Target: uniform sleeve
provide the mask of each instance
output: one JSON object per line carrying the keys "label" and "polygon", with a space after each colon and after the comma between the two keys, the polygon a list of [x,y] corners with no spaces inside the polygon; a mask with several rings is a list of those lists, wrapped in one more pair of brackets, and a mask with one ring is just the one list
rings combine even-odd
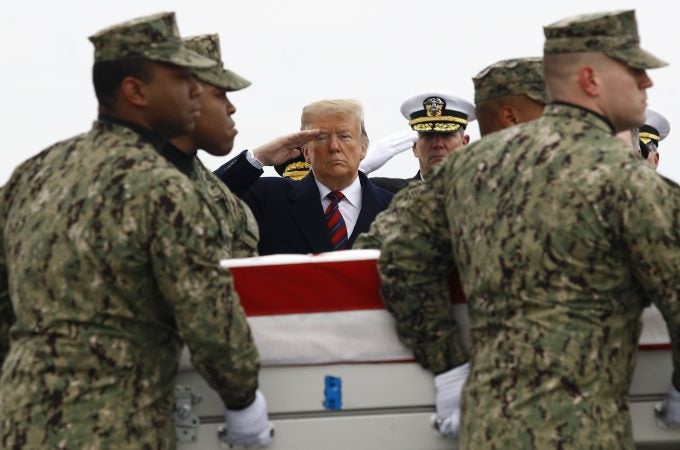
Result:
{"label": "uniform sleeve", "polygon": [[622,231],[630,256],[630,263],[636,277],[641,284],[647,296],[660,310],[667,324],[672,346],[674,372],[672,381],[676,388],[680,388],[680,186],[646,167],[632,168],[630,175],[626,177],[622,203]]}
{"label": "uniform sleeve", "polygon": [[239,235],[239,239],[233,243],[231,258],[244,258],[258,256],[259,229],[255,217],[247,204],[239,198],[235,198],[236,206],[236,214],[239,218],[242,225],[242,231]]}
{"label": "uniform sleeve", "polygon": [[407,192],[398,194],[384,215],[390,217],[390,229],[382,230],[382,244],[379,268],[382,284],[382,292],[385,305],[395,318],[398,334],[403,343],[412,350],[417,361],[425,368],[439,374],[466,362],[468,358],[459,335],[457,323],[453,314],[448,278],[452,270],[452,251],[443,199],[443,191],[438,191],[441,177],[435,176],[433,180],[408,188]]}
{"label": "uniform sleeve", "polygon": [[9,330],[14,320],[14,316],[9,294],[7,259],[6,253],[4,233],[7,211],[4,196],[4,189],[0,189],[0,368],[1,368],[7,355],[9,348]]}
{"label": "uniform sleeve", "polygon": [[204,199],[196,193],[191,183],[173,180],[161,184],[156,193],[151,195],[148,220],[151,237],[150,251],[155,279],[164,298],[172,308],[179,332],[190,350],[194,367],[219,394],[227,407],[237,409],[249,405],[254,399],[259,368],[259,357],[229,271],[219,267],[219,260],[229,257],[228,250],[231,246],[220,231],[219,219],[212,214]]}
{"label": "uniform sleeve", "polygon": [[389,209],[378,214],[372,223],[369,230],[359,235],[352,246],[352,249],[380,249],[384,238],[383,238],[385,231],[390,229],[394,221],[393,219],[394,215],[390,214]]}
{"label": "uniform sleeve", "polygon": [[368,231],[359,235],[353,245],[352,249],[380,249],[386,235],[390,232],[396,229],[400,222],[399,216],[393,211],[405,207],[401,205],[409,205],[414,196],[413,189],[419,184],[415,183],[407,186],[401,190],[393,197],[389,207],[376,216]]}

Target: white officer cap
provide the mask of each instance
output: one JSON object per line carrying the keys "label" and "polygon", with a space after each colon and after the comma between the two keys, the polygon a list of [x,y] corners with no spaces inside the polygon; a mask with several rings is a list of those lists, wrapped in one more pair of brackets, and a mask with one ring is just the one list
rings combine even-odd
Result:
{"label": "white officer cap", "polygon": [[645,124],[640,129],[640,141],[645,144],[653,141],[656,146],[658,147],[660,141],[667,137],[670,131],[670,123],[661,113],[651,108],[646,108],[646,115]]}
{"label": "white officer cap", "polygon": [[474,106],[471,102],[447,92],[439,91],[431,91],[413,95],[403,102],[400,109],[403,116],[409,120],[409,124],[413,130],[420,132],[437,132],[452,133],[458,131],[461,127],[465,129],[468,124],[476,119]]}

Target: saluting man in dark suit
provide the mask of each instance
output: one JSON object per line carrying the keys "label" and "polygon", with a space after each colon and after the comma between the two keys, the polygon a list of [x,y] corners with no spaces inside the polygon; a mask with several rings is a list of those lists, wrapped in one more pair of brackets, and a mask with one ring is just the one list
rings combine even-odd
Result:
{"label": "saluting man in dark suit", "polygon": [[[273,141],[253,151],[247,150],[215,171],[216,175],[249,205],[257,220],[260,232],[259,251],[261,255],[280,253],[317,253],[350,248],[359,233],[367,231],[375,216],[387,207],[392,197],[391,193],[374,185],[358,168],[368,149],[368,137],[365,129],[361,104],[352,100],[321,100],[305,106],[302,111],[301,132]],[[311,167],[311,173],[299,182],[277,177],[261,177],[263,165],[275,165],[294,157],[300,152],[294,148],[302,144],[302,153]]]}
{"label": "saluting man in dark suit", "polygon": [[[391,192],[395,193],[410,183],[426,179],[431,170],[445,158],[451,152],[469,142],[470,138],[465,132],[468,124],[475,120],[475,108],[473,104],[461,98],[446,92],[440,92],[431,91],[413,95],[403,102],[401,106],[401,113],[408,120],[411,127],[414,131],[418,132],[418,136],[412,147],[413,152],[419,163],[419,170],[414,177],[405,179],[400,178],[372,177],[371,181],[377,185]],[[390,152],[390,148],[385,145],[385,151]],[[368,156],[374,160],[381,158]]]}

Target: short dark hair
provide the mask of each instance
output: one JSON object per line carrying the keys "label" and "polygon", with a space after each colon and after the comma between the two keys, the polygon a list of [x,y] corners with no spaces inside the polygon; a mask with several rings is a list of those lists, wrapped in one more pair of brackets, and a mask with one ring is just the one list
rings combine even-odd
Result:
{"label": "short dark hair", "polygon": [[150,81],[152,77],[152,72],[147,60],[142,58],[137,59],[117,60],[96,62],[93,67],[92,76],[96,96],[100,105],[106,108],[113,108],[117,90],[120,86],[123,79],[128,76],[134,77],[146,82]]}

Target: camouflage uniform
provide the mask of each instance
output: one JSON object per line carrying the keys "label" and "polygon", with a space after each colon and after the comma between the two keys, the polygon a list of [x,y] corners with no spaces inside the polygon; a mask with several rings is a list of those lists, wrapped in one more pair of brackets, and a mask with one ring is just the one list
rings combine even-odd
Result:
{"label": "camouflage uniform", "polygon": [[380,249],[385,236],[389,234],[397,225],[401,219],[394,211],[400,209],[403,202],[408,203],[415,200],[414,197],[418,195],[414,188],[422,183],[422,180],[414,180],[395,194],[388,208],[379,214],[371,224],[370,229],[366,232],[359,235],[352,247],[354,249]]}
{"label": "camouflage uniform", "polygon": [[[394,214],[401,218],[385,240],[379,262],[385,300],[400,323],[400,332],[423,364],[441,372],[464,363],[466,354],[456,349],[455,321],[441,318],[450,306],[444,281],[453,263],[458,268],[468,301],[471,324],[471,371],[464,392],[460,447],[466,449],[634,449],[626,396],[635,363],[642,310],[652,300],[664,314],[674,344],[680,337],[680,186],[659,176],[616,138],[606,118],[565,103],[546,107],[543,118],[494,133],[452,155],[414,193],[412,202],[395,203]],[[680,353],[674,345],[674,384],[680,387]]]}
{"label": "camouflage uniform", "polygon": [[[9,329],[14,321],[14,315],[9,297],[9,292],[7,266],[7,260],[4,249],[4,235],[0,234],[0,363],[3,361],[9,350]],[[4,196],[4,188],[0,188],[0,233],[4,230],[5,213]],[[0,365],[0,377],[2,374],[2,370]]]}
{"label": "camouflage uniform", "polygon": [[[229,273],[219,267],[219,260],[252,251],[257,238],[251,217],[237,213],[241,204],[231,202],[220,185],[204,168],[172,162],[170,145],[149,131],[114,120],[99,120],[89,132],[50,147],[18,167],[0,195],[0,308],[2,319],[0,340],[4,364],[0,384],[0,448],[28,448],[169,449],[175,447],[172,413],[175,376],[183,343],[191,349],[193,365],[230,407],[243,407],[252,402],[257,385],[259,358]],[[206,65],[207,60],[181,47],[175,47],[174,60]],[[161,25],[155,39],[177,31]],[[15,315],[7,345],[8,310]],[[147,20],[175,24],[164,15]],[[249,241],[235,242],[245,234]],[[170,52],[167,46],[157,51]]]}
{"label": "camouflage uniform", "polygon": [[[226,223],[232,222],[234,229],[240,232],[238,239],[228,238],[232,243],[231,258],[238,258],[256,256],[259,232],[256,221],[249,207],[226,187],[215,175],[204,166],[195,155],[192,159],[193,168],[191,177],[197,181],[198,185],[211,200],[210,205],[216,216],[220,216],[222,221]],[[217,33],[183,38],[184,46],[200,55],[217,62],[216,66],[194,70],[194,75],[203,82],[224,89],[229,92],[239,90],[249,86],[251,82],[223,66],[219,37]]]}
{"label": "camouflage uniform", "polygon": [[257,248],[259,237],[259,230],[255,219],[249,207],[226,187],[213,173],[204,166],[198,158],[193,157],[194,177],[203,193],[209,201],[209,207],[220,222],[226,224],[224,231],[227,242],[231,242],[230,258],[241,258],[257,256]]}

